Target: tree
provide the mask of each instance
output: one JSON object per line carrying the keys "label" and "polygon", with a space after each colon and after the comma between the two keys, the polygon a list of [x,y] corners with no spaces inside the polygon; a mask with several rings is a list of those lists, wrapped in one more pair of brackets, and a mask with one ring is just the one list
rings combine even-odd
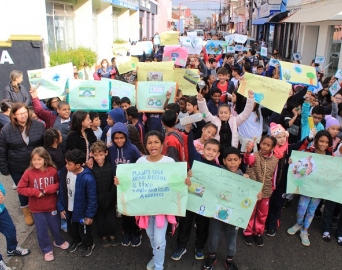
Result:
{"label": "tree", "polygon": [[201,22],[200,18],[199,18],[195,15],[193,15],[194,21],[195,26],[196,24],[200,24]]}

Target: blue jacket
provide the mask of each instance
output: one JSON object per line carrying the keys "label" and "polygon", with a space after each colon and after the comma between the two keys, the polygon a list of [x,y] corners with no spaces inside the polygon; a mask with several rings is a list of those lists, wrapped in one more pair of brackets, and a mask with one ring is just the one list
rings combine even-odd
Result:
{"label": "blue jacket", "polygon": [[[77,175],[76,182],[75,191],[74,206],[71,219],[75,222],[79,222],[80,219],[87,218],[91,218],[93,219],[97,211],[98,205],[97,201],[96,182],[94,177],[90,169],[85,166],[83,172]],[[58,174],[60,181],[60,187],[58,195],[57,208],[58,212],[66,211],[68,214],[68,196],[66,180],[68,170],[65,167],[59,171]]]}
{"label": "blue jacket", "polygon": [[[129,141],[128,132],[127,126],[122,123],[117,123],[112,127],[111,132],[111,136],[113,143],[108,149],[109,153],[110,160],[112,165],[114,175],[116,175],[116,168],[118,164],[135,163],[141,156],[140,152],[139,152],[138,148]],[[113,139],[115,133],[122,133],[125,135],[126,139],[125,143],[124,143],[123,147],[119,148],[115,143]]]}
{"label": "blue jacket", "polygon": [[[0,191],[1,191],[4,196],[6,193],[5,189],[1,182],[0,183]],[[0,205],[0,214],[5,208],[5,204],[3,203],[1,204]]]}
{"label": "blue jacket", "polygon": [[[310,115],[310,104],[306,102],[304,102],[302,106],[301,123],[301,140],[302,140],[308,136],[309,136],[310,132],[310,126],[309,128],[308,118]],[[320,121],[315,127],[317,132],[318,132],[325,129],[322,123]]]}
{"label": "blue jacket", "polygon": [[[123,110],[124,109],[118,108],[114,108],[116,109],[113,109],[107,113],[113,120],[114,122],[114,124],[120,122],[120,123],[124,123],[126,122],[125,118],[125,114]],[[110,127],[111,126],[107,125],[106,126],[103,130],[101,137],[101,140],[107,143],[106,140],[106,134]]]}
{"label": "blue jacket", "polygon": [[208,101],[207,104],[208,109],[213,116],[217,116],[218,114],[218,110],[219,106],[223,104],[223,102],[219,101],[218,105],[216,106],[215,102],[212,99]]}

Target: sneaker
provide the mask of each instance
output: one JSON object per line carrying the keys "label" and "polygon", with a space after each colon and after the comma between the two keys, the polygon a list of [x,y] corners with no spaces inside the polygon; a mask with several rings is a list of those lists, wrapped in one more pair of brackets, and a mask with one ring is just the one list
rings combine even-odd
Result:
{"label": "sneaker", "polygon": [[337,244],[341,246],[342,246],[342,237],[338,237],[337,240]]}
{"label": "sneaker", "polygon": [[247,245],[252,246],[253,244],[253,236],[251,235],[247,235],[249,236],[244,236],[244,243]]}
{"label": "sneaker", "polygon": [[15,183],[13,183],[12,188],[13,190],[17,190],[17,187]]}
{"label": "sneaker", "polygon": [[86,248],[82,251],[81,256],[83,257],[87,257],[91,255],[93,250],[95,246],[94,242],[92,245],[92,246]]}
{"label": "sneaker", "polygon": [[276,230],[274,229],[267,229],[266,234],[268,236],[272,237],[276,235]]}
{"label": "sneaker", "polygon": [[257,246],[261,247],[264,246],[264,242],[262,237],[263,236],[259,234],[255,236],[255,239]]}
{"label": "sneaker", "polygon": [[180,260],[183,255],[187,252],[186,248],[182,248],[178,247],[173,253],[171,257],[171,259],[176,260],[176,261]]}
{"label": "sneaker", "polygon": [[7,266],[3,260],[0,260],[0,270],[13,270],[11,268]]}
{"label": "sneaker", "polygon": [[302,226],[297,224],[295,224],[295,225],[287,230],[287,233],[290,235],[294,235],[299,231],[301,230]]}
{"label": "sneaker", "polygon": [[52,251],[47,253],[44,255],[45,262],[46,260],[47,262],[50,261],[54,260],[54,256]]}
{"label": "sneaker", "polygon": [[53,243],[54,246],[62,249],[65,250],[69,248],[70,244],[66,241],[61,245],[57,245],[54,240]]}
{"label": "sneaker", "polygon": [[195,251],[195,259],[198,260],[203,260],[204,258],[204,256],[203,249],[199,248],[196,248]]}
{"label": "sneaker", "polygon": [[324,232],[322,236],[322,238],[325,242],[329,242],[331,239],[330,233],[328,232]]}
{"label": "sneaker", "polygon": [[304,246],[310,246],[310,242],[308,236],[309,235],[307,231],[301,230],[300,235],[301,241]]}
{"label": "sneaker", "polygon": [[131,244],[131,239],[130,235],[126,234],[124,234],[123,236],[122,243],[121,241],[122,246],[130,246]]}
{"label": "sneaker", "polygon": [[25,256],[30,254],[32,252],[28,249],[25,249],[21,247],[17,246],[16,249],[11,251],[7,251],[7,256]]}
{"label": "sneaker", "polygon": [[209,255],[206,259],[203,267],[206,270],[212,270],[214,265],[218,262],[217,261],[216,255],[212,256]]}
{"label": "sneaker", "polygon": [[238,268],[235,264],[233,260],[227,260],[226,258],[225,264],[224,264],[227,270],[238,270]]}
{"label": "sneaker", "polygon": [[152,258],[149,262],[146,267],[147,270],[154,270],[155,269],[154,258]]}
{"label": "sneaker", "polygon": [[322,211],[321,211],[319,207],[318,209],[316,209],[314,216],[316,219],[321,219],[323,215]]}
{"label": "sneaker", "polygon": [[332,228],[336,229],[338,225],[338,216],[334,216],[332,217],[331,226]]}
{"label": "sneaker", "polygon": [[133,236],[131,242],[131,246],[133,247],[137,247],[141,245],[141,243],[142,235],[138,235],[140,236]]}
{"label": "sneaker", "polygon": [[66,250],[70,253],[72,253],[76,251],[78,247],[83,243],[81,242],[77,243],[74,243],[70,244],[69,248]]}
{"label": "sneaker", "polygon": [[101,245],[106,248],[110,246],[110,243],[108,239],[106,238],[108,237],[103,237],[105,238],[101,238],[100,242],[101,240]]}
{"label": "sneaker", "polygon": [[119,242],[117,238],[114,236],[110,236],[109,239],[108,239],[111,246],[118,246]]}

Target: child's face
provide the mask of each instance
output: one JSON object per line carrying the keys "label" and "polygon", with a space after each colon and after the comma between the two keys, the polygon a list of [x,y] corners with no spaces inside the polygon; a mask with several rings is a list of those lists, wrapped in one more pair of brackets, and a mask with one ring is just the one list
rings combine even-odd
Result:
{"label": "child's face", "polygon": [[221,94],[219,93],[215,93],[211,96],[214,102],[214,103],[218,104],[220,100],[221,96]]}
{"label": "child's face", "polygon": [[340,94],[336,94],[335,97],[335,99],[337,103],[341,103],[342,101],[342,95]]}
{"label": "child's face", "polygon": [[130,107],[130,104],[126,103],[121,103],[121,105],[120,105],[123,110],[126,111],[126,109]]}
{"label": "child's face", "polygon": [[97,152],[93,152],[93,156],[95,161],[96,161],[99,166],[102,166],[104,164],[106,156],[107,156],[108,152],[107,150],[106,152],[100,151],[95,151]]}
{"label": "child's face", "polygon": [[90,128],[91,122],[89,114],[88,113],[86,117],[82,122],[82,128],[85,129]]}
{"label": "child's face", "polygon": [[260,152],[264,155],[269,155],[273,149],[274,148],[273,145],[273,141],[269,138],[264,138],[262,142],[260,144]]}
{"label": "child's face", "polygon": [[257,72],[260,76],[263,72],[263,68],[257,68]]}
{"label": "child's face", "polygon": [[227,60],[228,64],[232,65],[233,63],[234,58],[232,57],[231,57],[227,58]]}
{"label": "child's face", "polygon": [[59,115],[62,119],[67,119],[69,118],[71,113],[70,108],[70,106],[68,105],[63,105],[59,110],[57,107],[57,111]]}
{"label": "child's face", "polygon": [[58,138],[57,142],[58,144],[62,143],[63,139],[61,132],[58,130],[59,137]]}
{"label": "child's face", "polygon": [[215,160],[219,155],[220,154],[219,150],[219,146],[215,144],[210,144],[210,143],[206,145],[203,150],[203,155],[206,160],[211,161]]}
{"label": "child's face", "polygon": [[210,75],[208,81],[208,82],[212,84],[216,81],[216,77],[214,75]]}
{"label": "child's face", "polygon": [[81,166],[80,164],[75,164],[74,162],[68,161],[66,159],[66,169],[70,172],[74,173],[78,171]]}
{"label": "child's face", "polygon": [[92,127],[96,128],[100,126],[101,125],[101,121],[99,117],[95,117],[91,123]]}
{"label": "child's face", "polygon": [[45,166],[45,163],[44,158],[40,157],[38,154],[34,154],[32,158],[32,164],[35,169],[40,170],[44,170]]}
{"label": "child's face", "polygon": [[112,126],[116,123],[114,121],[108,114],[107,119],[108,120],[106,120],[108,125],[111,127]]}
{"label": "child's face", "polygon": [[223,83],[228,79],[228,75],[226,74],[218,74],[218,78],[221,83]]}
{"label": "child's face", "polygon": [[233,93],[232,96],[232,103],[236,103],[237,97],[235,93]]}
{"label": "child's face", "polygon": [[51,106],[55,111],[58,107],[59,99],[57,98],[53,98],[51,101]]}
{"label": "child's face", "polygon": [[194,113],[195,109],[196,107],[197,109],[197,106],[193,106],[191,103],[187,102],[186,105],[186,109],[188,113],[189,114]]}
{"label": "child's face", "polygon": [[339,132],[339,126],[335,126],[337,125],[333,126],[332,126],[328,128],[328,132],[330,133],[333,138],[335,138]]}
{"label": "child's face", "polygon": [[329,140],[326,136],[322,136],[316,141],[315,142],[315,148],[316,148],[321,151],[326,151],[326,150],[329,146]]}
{"label": "child's face", "polygon": [[118,132],[114,134],[113,139],[113,140],[115,144],[118,148],[122,148],[126,141],[126,136],[122,133]]}
{"label": "child's face", "polygon": [[234,154],[229,154],[223,161],[224,165],[226,166],[229,171],[233,172],[237,172],[241,163],[242,159],[238,155]]}
{"label": "child's face", "polygon": [[146,145],[146,149],[151,156],[157,156],[161,153],[162,149],[162,144],[160,140],[157,136],[153,135],[147,138]]}
{"label": "child's face", "polygon": [[216,133],[217,133],[217,129],[213,127],[209,126],[211,127],[203,128],[202,129],[202,136],[201,136],[204,140],[205,141],[206,141],[215,137]]}
{"label": "child's face", "polygon": [[322,121],[323,117],[323,116],[319,114],[313,113],[312,115],[314,124],[316,125]]}
{"label": "child's face", "polygon": [[323,97],[324,96],[327,96],[329,92],[328,88],[324,88],[321,93]]}
{"label": "child's face", "polygon": [[216,69],[217,65],[217,62],[214,62],[210,64],[210,68],[212,69]]}
{"label": "child's face", "polygon": [[120,106],[114,102],[112,104],[112,109],[119,108]]}
{"label": "child's face", "polygon": [[182,112],[186,111],[187,105],[185,101],[184,100],[180,100],[178,101],[180,108],[180,109]]}
{"label": "child's face", "polygon": [[230,116],[230,109],[228,107],[224,106],[224,107],[219,108],[218,115],[219,119],[222,121],[228,121]]}
{"label": "child's face", "polygon": [[286,137],[287,139],[286,134],[287,133],[283,132],[281,133],[276,135],[275,137],[277,141],[277,145],[282,146],[286,143]]}

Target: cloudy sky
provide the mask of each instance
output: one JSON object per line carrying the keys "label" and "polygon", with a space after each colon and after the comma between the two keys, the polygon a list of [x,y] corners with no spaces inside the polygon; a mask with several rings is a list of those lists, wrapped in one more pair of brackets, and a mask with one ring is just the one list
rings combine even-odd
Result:
{"label": "cloudy sky", "polygon": [[[219,0],[216,1],[218,2],[201,2],[201,0],[200,0],[196,2],[191,2],[187,3],[186,0],[172,0],[172,5],[178,7],[179,3],[181,3],[181,6],[185,6],[191,9],[191,13],[195,15],[201,19],[201,20],[211,16],[215,11],[218,12],[220,7],[220,3]],[[224,0],[222,0],[221,8],[222,7],[223,7]]]}

